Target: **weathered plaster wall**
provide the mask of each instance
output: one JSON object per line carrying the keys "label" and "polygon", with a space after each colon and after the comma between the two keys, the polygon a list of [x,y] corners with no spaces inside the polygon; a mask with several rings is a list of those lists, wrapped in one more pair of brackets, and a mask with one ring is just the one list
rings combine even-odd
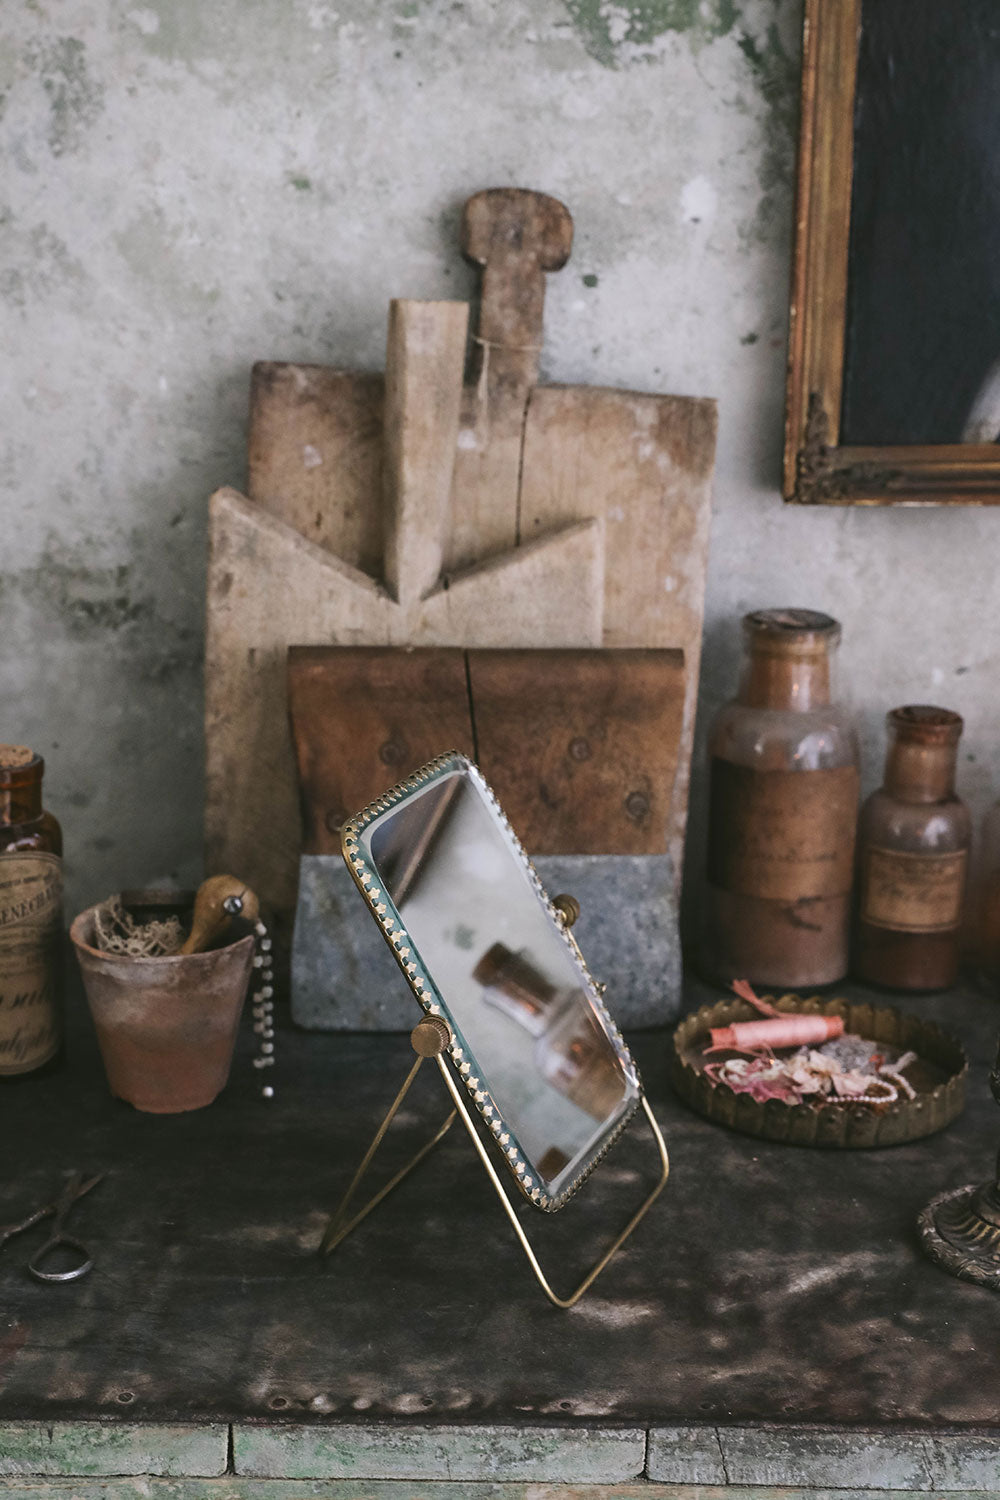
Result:
{"label": "weathered plaster wall", "polygon": [[[202,580],[206,496],[217,484],[244,479],[247,371],[260,356],[379,366],[388,296],[466,296],[472,282],[454,247],[459,205],[472,190],[510,182],[561,196],[575,215],[578,242],[569,268],[550,281],[543,377],[719,396],[721,423],[701,721],[732,687],[741,611],[788,601],[831,610],[845,623],[843,666],[866,729],[867,782],[877,775],[882,712],[896,702],[932,698],[968,716],[963,783],[978,806],[1000,791],[994,555],[1000,511],[806,511],[783,507],[777,493],[800,14],[797,0],[153,0],[26,0],[0,17],[0,100],[5,168],[0,189],[4,420],[0,434],[0,737],[31,741],[50,759],[50,802],[67,825],[71,905],[156,877],[194,878],[199,867]],[[696,784],[692,858],[700,847],[702,789]]]}

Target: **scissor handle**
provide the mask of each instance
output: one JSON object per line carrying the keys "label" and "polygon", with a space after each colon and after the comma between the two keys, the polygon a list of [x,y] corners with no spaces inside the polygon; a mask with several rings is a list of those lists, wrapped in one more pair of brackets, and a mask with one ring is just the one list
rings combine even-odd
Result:
{"label": "scissor handle", "polygon": [[[81,1242],[70,1236],[62,1234],[54,1234],[41,1247],[29,1262],[27,1268],[31,1276],[39,1282],[48,1283],[73,1281],[81,1278],[92,1269],[93,1263],[88,1250]],[[44,1261],[61,1246],[80,1254],[80,1262],[63,1271],[48,1270],[44,1269]]]}

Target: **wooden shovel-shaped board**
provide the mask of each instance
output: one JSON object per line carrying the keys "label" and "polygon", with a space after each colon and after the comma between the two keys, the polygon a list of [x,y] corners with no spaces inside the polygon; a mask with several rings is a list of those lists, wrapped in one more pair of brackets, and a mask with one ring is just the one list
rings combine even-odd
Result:
{"label": "wooden shovel-shaped board", "polygon": [[[210,868],[237,869],[267,902],[280,937],[294,907],[301,828],[286,704],[285,656],[288,645],[601,645],[604,565],[600,521],[576,521],[452,575],[441,577],[461,396],[467,310],[466,304],[395,303],[392,308],[388,343],[382,516],[388,524],[383,584],[231,489],[219,491],[211,501],[206,655],[207,799],[207,861]],[[267,832],[261,828],[261,805],[267,808]]]}
{"label": "wooden shovel-shaped board", "polygon": [[[390,321],[386,379],[317,367],[260,363],[252,382],[248,501],[227,490],[212,503],[206,678],[207,785],[206,852],[209,868],[238,868],[282,916],[290,916],[300,835],[284,694],[284,650],[290,644],[680,647],[686,662],[685,722],[669,828],[670,851],[677,857],[683,832],[700,644],[715,428],[714,401],[537,384],[545,274],[562,266],[571,249],[572,219],[555,200],[515,189],[480,193],[466,204],[462,249],[484,269],[482,303],[471,382],[462,390],[460,372],[466,310],[453,304],[397,304]],[[268,838],[261,838],[261,800],[268,808]]]}
{"label": "wooden shovel-shaped board", "polygon": [[[461,232],[463,253],[484,271],[472,380],[463,393],[443,564],[444,573],[516,546],[569,520],[600,518],[605,526],[603,645],[682,649],[686,665],[685,717],[668,841],[676,862],[681,852],[698,681],[716,432],[715,401],[591,387],[537,385],[545,275],[565,264],[571,250],[572,222],[564,206],[539,194],[506,188],[478,194],[467,203]],[[370,505],[381,478],[382,381],[318,366],[265,363],[255,366],[252,383],[249,496],[312,540],[369,574],[380,577],[380,519]]]}

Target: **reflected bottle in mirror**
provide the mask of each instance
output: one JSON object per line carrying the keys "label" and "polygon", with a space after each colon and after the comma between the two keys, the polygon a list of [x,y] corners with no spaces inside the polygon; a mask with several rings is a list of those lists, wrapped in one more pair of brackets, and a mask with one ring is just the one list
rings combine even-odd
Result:
{"label": "reflected bottle in mirror", "polygon": [[472,974],[483,987],[485,1001],[505,1013],[536,1038],[535,1061],[546,1082],[597,1121],[605,1121],[620,1104],[624,1090],[621,1070],[583,990],[556,988],[522,955],[497,942],[482,956]]}

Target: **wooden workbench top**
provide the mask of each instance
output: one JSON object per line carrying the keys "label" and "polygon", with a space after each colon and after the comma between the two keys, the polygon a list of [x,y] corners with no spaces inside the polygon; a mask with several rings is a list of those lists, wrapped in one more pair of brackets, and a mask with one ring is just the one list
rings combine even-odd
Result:
{"label": "wooden workbench top", "polygon": [[[1000,1296],[953,1280],[921,1257],[913,1225],[920,1207],[943,1188],[988,1176],[1000,1137],[1000,1115],[987,1090],[1000,1008],[972,988],[900,1003],[954,1026],[971,1053],[968,1108],[944,1134],[890,1151],[847,1153],[785,1148],[731,1134],[692,1115],[668,1092],[665,1033],[635,1037],[635,1052],[672,1155],[671,1182],[641,1227],[584,1300],[568,1314],[546,1303],[513,1240],[467,1140],[457,1127],[432,1157],[327,1261],[315,1255],[322,1228],[412,1058],[406,1038],[280,1033],[273,1104],[260,1101],[247,1021],[229,1089],[211,1109],[179,1117],[147,1117],[109,1098],[88,1023],[77,1015],[63,1072],[3,1089],[0,1222],[13,1220],[48,1198],[67,1168],[109,1175],[75,1210],[70,1227],[92,1247],[97,1268],[78,1284],[38,1286],[23,1271],[34,1236],[12,1241],[0,1254],[0,1421],[62,1421],[467,1424],[620,1428],[735,1427],[759,1423],[943,1432],[1000,1427]],[[571,1205],[552,1218],[524,1210],[556,1288],[572,1286],[637,1200],[654,1167],[653,1145],[637,1125]],[[439,1078],[427,1068],[386,1144],[385,1167],[402,1160],[447,1112]],[[692,1005],[708,993],[692,985]]]}

